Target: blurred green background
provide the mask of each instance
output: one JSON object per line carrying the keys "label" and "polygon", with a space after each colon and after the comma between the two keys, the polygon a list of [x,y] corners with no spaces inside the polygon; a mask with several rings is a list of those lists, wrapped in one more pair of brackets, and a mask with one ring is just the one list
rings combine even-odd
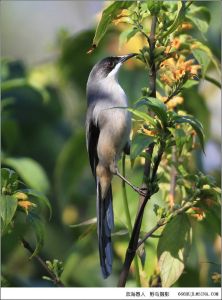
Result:
{"label": "blurred green background", "polygon": [[[120,272],[125,251],[129,237],[126,233],[126,223],[123,207],[120,180],[115,178],[113,186],[115,222],[115,232],[113,237],[114,251],[113,273],[107,280],[103,280],[100,271],[95,224],[84,227],[69,228],[71,224],[76,224],[95,217],[96,199],[94,182],[89,165],[85,144],[85,134],[84,129],[86,106],[85,88],[90,69],[100,59],[108,55],[124,54],[135,50],[140,45],[130,43],[121,49],[118,44],[118,29],[110,29],[98,49],[91,55],[87,54],[92,42],[99,13],[104,6],[104,1],[1,1],[2,54],[1,79],[5,84],[2,90],[2,158],[8,157],[19,158],[24,157],[33,159],[40,165],[47,178],[39,189],[48,194],[53,210],[52,220],[45,225],[46,239],[40,256],[45,259],[59,259],[65,263],[62,278],[66,285],[74,287],[115,286]],[[221,128],[220,89],[203,80],[198,87],[194,87],[184,95],[187,100],[183,107],[202,121],[207,135],[205,156],[198,152],[196,156],[196,163],[203,172],[215,175],[219,185],[220,181],[220,144]],[[185,272],[178,281],[177,286],[216,286],[212,279],[212,273],[220,271],[220,237],[211,231],[213,218],[210,222],[205,220],[195,224],[193,245]],[[23,286],[27,287],[50,286],[50,282],[40,279],[46,273],[33,259],[29,261],[27,252],[23,248],[14,232],[2,238],[2,270],[5,280],[12,286]],[[131,105],[140,96],[141,88],[146,86],[146,73],[139,65],[131,63],[121,70],[119,81],[127,93]],[[213,17],[207,36],[209,45],[216,57],[220,60],[221,1],[208,1],[201,4],[208,6]],[[147,243],[147,259],[142,275],[142,281],[145,286],[155,269],[157,239],[150,239]],[[155,224],[156,218],[152,208],[154,203],[160,200],[162,195],[158,194],[150,201],[144,217],[142,230],[147,231]],[[140,161],[136,162],[133,171],[127,158],[127,177],[139,186],[142,179],[142,167]],[[132,216],[136,216],[137,200],[135,194],[127,188]],[[208,73],[213,77],[219,78],[213,66]],[[135,287],[135,282],[131,274],[127,285]],[[28,168],[31,175],[27,180],[32,182],[33,170],[31,164]],[[28,228],[24,228],[28,237],[32,243],[34,238],[30,235]]]}

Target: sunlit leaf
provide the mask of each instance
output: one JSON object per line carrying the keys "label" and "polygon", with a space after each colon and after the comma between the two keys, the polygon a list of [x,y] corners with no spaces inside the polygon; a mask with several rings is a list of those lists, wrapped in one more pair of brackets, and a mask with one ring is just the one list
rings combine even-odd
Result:
{"label": "sunlit leaf", "polygon": [[18,202],[16,198],[12,196],[6,195],[1,195],[0,197],[1,211],[2,227],[2,231],[4,231],[11,221],[15,214]]}
{"label": "sunlit leaf", "polygon": [[182,214],[177,216],[169,223],[165,227],[159,240],[157,249],[159,264],[161,280],[163,287],[169,287],[173,285],[179,278],[183,272],[190,245],[191,245],[192,234],[191,227],[189,220],[186,214]]}
{"label": "sunlit leaf", "polygon": [[1,83],[1,88],[2,92],[6,92],[16,88],[25,87],[23,86],[28,86],[28,82],[27,79],[23,78],[19,78],[17,79],[13,79],[5,81]]}
{"label": "sunlit leaf", "polygon": [[167,125],[167,108],[165,104],[163,102],[156,98],[150,97],[148,97],[140,100],[136,103],[136,107],[138,107],[142,105],[145,105],[155,113],[162,123],[164,127],[165,126]]}
{"label": "sunlit leaf", "polygon": [[112,233],[111,236],[122,236],[130,234],[128,233],[130,232],[126,229],[123,229]]}
{"label": "sunlit leaf", "polygon": [[133,3],[132,1],[115,1],[105,9],[103,11],[101,19],[97,27],[95,35],[93,41],[93,45],[98,46],[98,44],[105,34],[107,30],[108,27],[117,16],[122,9],[126,9],[130,7]]}
{"label": "sunlit leaf", "polygon": [[69,227],[74,228],[85,226],[91,225],[96,223],[97,222],[97,218],[95,217],[90,219],[89,219],[83,222],[77,224],[69,225]]}
{"label": "sunlit leaf", "polygon": [[153,117],[150,116],[146,113],[135,109],[129,108],[128,109],[129,111],[136,116],[145,121],[147,121],[153,125],[155,128],[156,126],[156,124],[153,118]]}
{"label": "sunlit leaf", "polygon": [[6,165],[12,167],[18,173],[28,186],[40,192],[44,193],[48,192],[49,188],[49,181],[45,172],[43,168],[37,162],[30,158],[22,157],[24,158],[12,158],[8,157],[10,158],[4,158],[2,162]]}

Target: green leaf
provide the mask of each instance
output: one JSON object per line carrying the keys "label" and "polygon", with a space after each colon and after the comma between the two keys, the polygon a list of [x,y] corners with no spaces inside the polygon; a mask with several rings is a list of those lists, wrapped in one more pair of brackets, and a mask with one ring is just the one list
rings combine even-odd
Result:
{"label": "green leaf", "polygon": [[128,110],[136,116],[140,118],[145,121],[149,122],[150,123],[155,127],[156,127],[156,124],[153,118],[154,117],[149,116],[147,113],[140,111],[136,109],[131,108],[127,108]]}
{"label": "green leaf", "polygon": [[[164,127],[165,126],[167,125],[167,108],[165,104],[160,100],[156,98],[150,97],[149,97],[138,101],[136,104],[138,108],[139,103],[144,104],[155,113],[162,123]],[[139,102],[142,101],[144,102]],[[143,101],[144,100],[146,101]]]}
{"label": "green leaf", "polygon": [[7,165],[13,168],[18,173],[28,186],[40,192],[44,193],[48,192],[49,188],[49,181],[46,174],[44,170],[37,162],[32,159],[24,157],[25,158],[12,158],[8,157],[10,158],[4,158],[2,162],[6,165]]}
{"label": "green leaf", "polygon": [[193,80],[189,79],[191,80],[187,80],[183,86],[183,89],[189,89],[193,87],[194,86],[195,86],[199,84],[199,81],[195,80]]}
{"label": "green leaf", "polygon": [[14,89],[27,86],[28,84],[28,83],[27,79],[23,78],[16,78],[18,79],[13,79],[5,81],[1,83],[1,88],[2,92],[7,92],[13,89]]}
{"label": "green leaf", "polygon": [[37,200],[44,204],[49,210],[50,218],[51,220],[52,212],[52,208],[50,203],[47,197],[43,194],[42,193],[32,189],[21,189],[23,190],[19,190],[21,191],[28,195],[32,196],[36,198],[37,198]]}
{"label": "green leaf", "polygon": [[171,220],[165,227],[159,240],[157,251],[160,270],[160,275],[163,288],[164,287],[169,287],[173,285],[179,278],[182,274],[191,243],[192,235],[192,229],[188,218],[186,214],[180,214]]}
{"label": "green leaf", "polygon": [[10,169],[6,168],[1,168],[1,189],[2,193],[6,192],[10,194],[11,194],[17,189],[18,183],[18,176],[16,172]]}
{"label": "green leaf", "polygon": [[132,140],[130,152],[130,156],[131,160],[133,160],[140,155],[143,150],[147,147],[149,146],[149,144],[153,142],[154,138],[140,133],[137,133],[133,138]]}
{"label": "green leaf", "polygon": [[116,19],[121,10],[129,8],[133,3],[133,1],[115,1],[110,5],[103,11],[101,19],[97,27],[95,35],[93,40],[93,44],[96,48],[97,47],[101,39],[102,39],[106,32],[108,27],[112,22],[112,21]]}
{"label": "green leaf", "polygon": [[204,76],[205,75],[208,68],[210,64],[211,60],[208,54],[204,51],[201,49],[196,48],[192,49],[192,52],[194,56],[200,65],[201,67],[203,78]]}
{"label": "green leaf", "polygon": [[192,47],[192,52],[194,56],[202,68],[202,74],[204,78],[205,76],[205,74],[211,62],[213,63],[217,70],[218,74],[220,74],[220,69],[219,65],[212,52],[210,48],[204,44],[198,41],[195,41],[194,43],[194,47]]}
{"label": "green leaf", "polygon": [[41,220],[39,216],[31,212],[27,215],[27,220],[28,222],[31,226],[33,228],[36,240],[36,242],[35,249],[30,258],[30,259],[39,253],[39,252],[43,246],[44,242],[44,224],[42,220]]}
{"label": "green leaf", "polygon": [[201,145],[201,147],[204,153],[204,136],[202,124],[194,118],[190,116],[177,116],[179,115],[173,117],[176,123],[186,123],[190,124],[197,134],[198,137]]}
{"label": "green leaf", "polygon": [[176,145],[179,152],[179,156],[180,155],[183,149],[184,144],[187,142],[187,136],[183,129],[179,128],[177,128],[176,130],[175,128],[174,134]]}
{"label": "green leaf", "polygon": [[186,3],[181,1],[178,1],[178,5],[177,16],[175,18],[173,23],[169,28],[161,37],[162,38],[168,37],[172,32],[174,32],[183,21],[185,17],[186,9]]}
{"label": "green leaf", "polygon": [[148,9],[153,17],[153,15],[157,16],[161,8],[162,4],[162,2],[160,1],[152,0],[148,0],[147,3],[147,5]]}
{"label": "green leaf", "polygon": [[2,232],[3,232],[12,220],[13,216],[14,217],[16,210],[18,201],[17,200],[15,197],[7,195],[1,195],[0,198],[1,210],[2,228]]}
{"label": "green leaf", "polygon": [[212,232],[216,232],[217,234],[221,236],[221,206],[218,202],[217,204],[216,202],[209,206],[203,201],[202,200],[200,208],[202,206],[206,214],[206,218],[202,221],[204,222],[211,228]]}
{"label": "green leaf", "polygon": [[208,29],[210,21],[210,14],[209,10],[205,7],[200,7],[192,5],[190,11],[186,16],[195,26],[197,29],[204,33],[206,33]]}

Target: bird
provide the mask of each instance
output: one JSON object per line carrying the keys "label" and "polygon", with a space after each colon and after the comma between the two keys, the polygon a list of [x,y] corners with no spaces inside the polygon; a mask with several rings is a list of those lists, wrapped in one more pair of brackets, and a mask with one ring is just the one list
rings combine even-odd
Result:
{"label": "bird", "polygon": [[87,101],[86,124],[86,143],[90,164],[96,185],[96,194],[97,230],[100,264],[103,277],[106,278],[112,273],[112,268],[113,254],[111,242],[111,236],[114,226],[113,199],[111,182],[114,175],[118,175],[122,178],[118,171],[117,164],[123,152],[129,155],[130,149],[130,142],[131,120],[130,112],[126,109],[128,106],[128,101],[125,93],[118,81],[118,73],[123,63],[137,54],[131,53],[123,56],[113,56],[107,57],[95,64],[90,73],[88,78],[86,90]]}

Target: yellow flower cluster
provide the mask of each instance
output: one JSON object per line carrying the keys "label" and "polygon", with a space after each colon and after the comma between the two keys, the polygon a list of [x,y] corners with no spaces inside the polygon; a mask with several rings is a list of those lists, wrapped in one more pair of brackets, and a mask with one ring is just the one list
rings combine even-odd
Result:
{"label": "yellow flower cluster", "polygon": [[150,136],[156,136],[158,132],[157,130],[149,130],[143,127],[142,126],[142,131],[145,135]]}
{"label": "yellow flower cluster", "polygon": [[170,101],[169,100],[166,104],[168,108],[168,109],[172,109],[176,107],[177,105],[182,104],[184,100],[183,97],[179,96],[177,96],[173,97]]}
{"label": "yellow flower cluster", "polygon": [[176,61],[174,58],[170,58],[163,61],[160,66],[160,80],[164,83],[170,86],[172,86],[186,75],[188,75],[188,77],[193,78],[193,76],[197,75],[198,71],[201,67],[198,65],[194,65],[194,60],[192,59],[185,61],[185,57],[181,55],[180,55],[178,59]]}
{"label": "yellow flower cluster", "polygon": [[189,30],[193,28],[192,24],[188,22],[184,22],[183,24],[182,22],[181,28],[184,30]]}
{"label": "yellow flower cluster", "polygon": [[203,209],[202,208],[194,207],[190,210],[192,210],[191,216],[193,217],[198,221],[202,221],[206,216],[206,215]]}
{"label": "yellow flower cluster", "polygon": [[25,209],[26,214],[28,214],[28,212],[31,208],[36,207],[36,203],[35,205],[34,203],[29,201],[28,196],[28,195],[22,192],[19,192],[15,194],[15,196],[18,200],[18,204],[24,211]]}
{"label": "yellow flower cluster", "polygon": [[168,54],[171,50],[176,49],[174,50],[178,50],[181,44],[180,39],[178,38],[174,38],[170,44],[170,45],[167,46],[165,50],[165,53]]}
{"label": "yellow flower cluster", "polygon": [[[168,109],[172,109],[176,107],[178,105],[183,103],[184,99],[182,96],[175,96],[167,102],[166,105]],[[168,99],[166,98],[168,97],[160,95],[157,91],[157,98],[163,102],[164,102]]]}

